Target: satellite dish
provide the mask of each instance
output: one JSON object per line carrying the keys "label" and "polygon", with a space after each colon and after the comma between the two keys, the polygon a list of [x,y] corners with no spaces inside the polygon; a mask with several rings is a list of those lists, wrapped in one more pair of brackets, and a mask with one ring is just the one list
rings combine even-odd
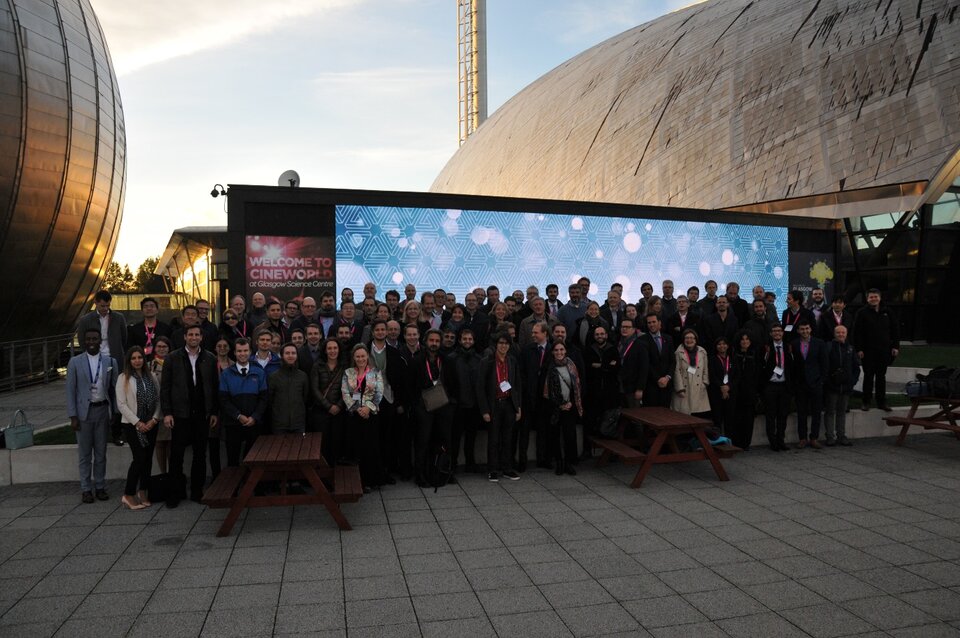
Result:
{"label": "satellite dish", "polygon": [[278,186],[295,188],[300,185],[300,177],[295,170],[287,170],[280,175],[278,179]]}

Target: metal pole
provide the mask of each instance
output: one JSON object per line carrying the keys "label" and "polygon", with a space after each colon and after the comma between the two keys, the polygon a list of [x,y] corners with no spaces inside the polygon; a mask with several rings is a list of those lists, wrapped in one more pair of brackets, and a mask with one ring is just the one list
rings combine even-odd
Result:
{"label": "metal pole", "polygon": [[48,355],[48,345],[47,340],[45,337],[42,344],[42,354],[43,376],[43,382],[44,384],[48,383],[49,376]]}

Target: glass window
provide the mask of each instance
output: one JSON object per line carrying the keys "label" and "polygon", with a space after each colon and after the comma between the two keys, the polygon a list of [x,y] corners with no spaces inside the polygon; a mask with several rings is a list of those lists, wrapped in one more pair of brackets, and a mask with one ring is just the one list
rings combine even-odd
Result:
{"label": "glass window", "polygon": [[960,233],[951,229],[938,229],[934,232],[928,230],[924,235],[924,243],[922,251],[922,261],[924,266],[948,266],[950,262],[956,244],[960,239]]}
{"label": "glass window", "polygon": [[930,226],[945,226],[949,225],[960,224],[960,192],[955,192],[948,189],[932,207]]}
{"label": "glass window", "polygon": [[920,302],[924,304],[930,304],[935,305],[941,303],[940,297],[943,292],[944,283],[948,271],[945,269],[924,269],[921,280]]}
{"label": "glass window", "polygon": [[859,220],[859,226],[854,222],[854,229],[862,231],[872,231],[889,229],[894,227],[903,214],[902,213],[885,213],[876,215],[861,217]]}
{"label": "glass window", "polygon": [[860,235],[857,239],[857,244],[861,268],[871,268],[888,266],[899,267],[911,267],[916,265],[919,249],[919,231],[915,230]]}

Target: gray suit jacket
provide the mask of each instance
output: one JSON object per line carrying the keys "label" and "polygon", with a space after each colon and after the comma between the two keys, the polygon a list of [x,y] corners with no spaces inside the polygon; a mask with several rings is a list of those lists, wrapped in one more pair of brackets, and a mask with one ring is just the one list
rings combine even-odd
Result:
{"label": "gray suit jacket", "polygon": [[[125,318],[121,313],[112,310],[109,314],[108,335],[108,345],[110,352],[110,356],[119,361],[123,361],[127,344],[127,326]],[[94,310],[82,316],[77,325],[77,335],[82,348],[84,343],[84,333],[89,329],[100,331],[99,314]]]}
{"label": "gray suit jacket", "polygon": [[[76,417],[82,421],[86,419],[88,412],[90,400],[90,387],[92,379],[87,359],[87,353],[83,352],[69,359],[67,370],[67,384],[66,388],[67,412],[69,417]],[[115,393],[119,370],[115,360],[101,353],[101,374],[105,387],[107,399],[110,403],[111,413],[116,412],[117,406]]]}

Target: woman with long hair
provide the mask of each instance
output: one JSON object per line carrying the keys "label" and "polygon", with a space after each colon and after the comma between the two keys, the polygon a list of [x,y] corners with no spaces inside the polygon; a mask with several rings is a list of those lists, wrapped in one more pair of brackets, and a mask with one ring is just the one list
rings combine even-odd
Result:
{"label": "woman with long hair", "polygon": [[576,423],[583,415],[581,396],[581,384],[576,366],[568,357],[564,342],[554,342],[551,350],[552,359],[544,389],[544,396],[553,407],[548,427],[548,453],[554,458],[556,475],[566,474],[576,475],[575,465],[577,460]]}
{"label": "woman with long hair", "polygon": [[465,326],[466,308],[460,303],[454,305],[450,312],[450,318],[445,322],[441,328],[442,331],[453,330],[458,340],[459,340],[460,331]]}
{"label": "woman with long hair", "polygon": [[735,346],[733,354],[733,424],[731,438],[734,445],[748,452],[752,443],[756,404],[762,377],[762,366],[748,331],[742,330],[735,337]]}
{"label": "woman with long hair", "polygon": [[385,480],[379,447],[379,426],[377,417],[383,390],[383,380],[380,371],[370,365],[369,352],[364,344],[356,344],[351,351],[351,364],[344,372],[341,384],[341,390],[346,412],[346,421],[345,428],[355,456],[359,461],[360,472],[364,493],[368,493],[375,487],[379,488]]}
{"label": "woman with long hair", "polygon": [[117,381],[116,392],[117,402],[125,435],[133,457],[128,470],[124,494],[121,498],[122,504],[130,510],[139,510],[151,506],[148,493],[154,447],[161,415],[158,386],[149,370],[143,349],[139,346],[133,346],[125,353],[123,370]]}
{"label": "woman with long hair", "polygon": [[402,327],[404,327],[411,324],[417,326],[421,336],[423,333],[420,320],[421,318],[421,307],[420,303],[414,300],[410,300],[404,305],[400,322]]}
{"label": "woman with long hair", "polygon": [[708,394],[714,425],[724,435],[731,436],[734,425],[734,386],[733,359],[727,339],[721,336],[714,343],[714,354],[709,357],[708,374],[709,381]]}
{"label": "woman with long hair", "polygon": [[[707,390],[709,384],[708,369],[709,365],[705,349],[697,345],[697,333],[691,329],[685,329],[681,336],[681,343],[675,352],[675,368],[673,378],[675,392],[672,401],[672,409],[687,414],[710,418],[710,405]],[[656,312],[652,308],[651,302],[651,312]]]}
{"label": "woman with long hair", "polygon": [[[222,469],[221,454],[221,447],[222,429],[220,424],[223,419],[218,419],[218,425],[214,428],[208,429],[208,455],[212,479],[216,479]],[[217,369],[218,381],[222,371],[235,365],[235,361],[231,357],[233,346],[233,341],[221,333],[215,345],[215,353],[217,360]]]}
{"label": "woman with long hair", "polygon": [[248,322],[232,308],[223,312],[222,320],[219,326],[219,335],[229,341],[232,345],[235,340],[242,337],[248,338],[252,338],[253,334],[252,328]]}
{"label": "woman with long hair", "polygon": [[[159,391],[164,360],[172,349],[171,341],[166,337],[162,336],[157,338],[154,344],[153,357],[149,364],[149,369]],[[161,473],[167,473],[172,432],[170,428],[162,427],[157,429],[155,445],[157,465]]]}
{"label": "woman with long hair", "polygon": [[322,433],[322,449],[324,457],[331,466],[342,461],[343,448],[343,414],[345,409],[341,389],[344,367],[341,363],[340,344],[336,339],[329,339],[324,344],[324,355],[316,361],[311,371],[311,381],[310,386],[314,404],[319,409],[315,428]]}

